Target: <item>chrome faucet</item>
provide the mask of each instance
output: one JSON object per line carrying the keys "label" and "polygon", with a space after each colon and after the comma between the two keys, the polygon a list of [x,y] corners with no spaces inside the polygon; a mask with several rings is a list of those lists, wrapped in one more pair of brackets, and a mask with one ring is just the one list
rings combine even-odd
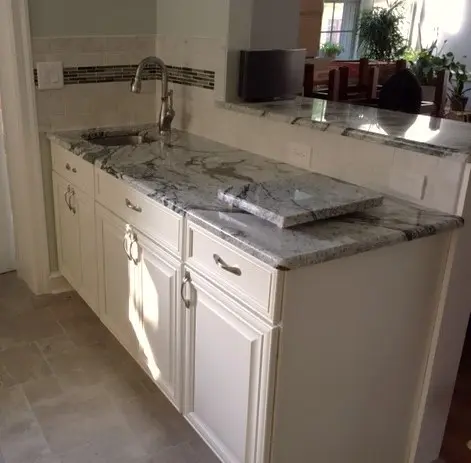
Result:
{"label": "chrome faucet", "polygon": [[173,108],[173,90],[168,90],[168,69],[165,63],[160,58],[153,56],[149,56],[141,61],[138,66],[135,76],[131,82],[131,91],[134,93],[140,93],[142,85],[142,75],[147,64],[155,64],[162,69],[162,74],[161,99],[162,100],[159,119],[159,128],[161,135],[171,133],[171,125],[175,115],[175,112]]}

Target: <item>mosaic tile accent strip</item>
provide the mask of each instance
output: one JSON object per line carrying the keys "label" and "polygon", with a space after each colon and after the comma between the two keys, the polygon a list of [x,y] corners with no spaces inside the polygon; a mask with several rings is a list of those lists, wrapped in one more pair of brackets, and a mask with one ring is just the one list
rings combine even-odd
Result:
{"label": "mosaic tile accent strip", "polygon": [[[64,68],[64,85],[95,83],[122,82],[131,81],[136,72],[137,65],[110,65],[108,66],[94,66],[72,67]],[[214,90],[215,75],[214,71],[196,69],[185,67],[168,66],[169,72],[169,82],[208,89]],[[153,65],[149,65],[145,70],[143,74],[143,80],[161,80],[161,69]],[[38,86],[37,71],[38,70],[34,69],[34,76],[36,88]]]}

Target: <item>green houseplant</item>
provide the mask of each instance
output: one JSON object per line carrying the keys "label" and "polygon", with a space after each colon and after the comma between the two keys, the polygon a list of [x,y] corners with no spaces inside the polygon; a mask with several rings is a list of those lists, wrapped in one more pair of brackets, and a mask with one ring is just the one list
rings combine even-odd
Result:
{"label": "green houseplant", "polygon": [[[443,48],[438,51],[437,40],[435,40],[431,45],[414,52],[411,52],[407,57],[411,64],[411,71],[415,74],[422,86],[429,86],[434,84],[434,80],[439,72],[446,67],[444,57],[446,55],[441,56]],[[444,45],[447,44],[445,40]]]}
{"label": "green houseplant", "polygon": [[465,90],[464,86],[469,80],[468,73],[466,67],[466,65],[456,61],[453,61],[450,65],[450,69],[452,72],[450,79],[450,98],[451,106],[452,110],[459,111],[464,111],[467,105],[469,99],[466,95],[471,89],[467,89]]}
{"label": "green houseplant", "polygon": [[403,1],[399,0],[394,2],[386,8],[376,7],[370,10],[364,11],[361,16],[358,28],[359,48],[360,53],[366,58],[382,61],[391,61],[401,58],[406,49],[406,41],[401,32],[401,26],[403,19],[401,9]]}
{"label": "green houseplant", "polygon": [[326,58],[330,58],[334,59],[344,51],[344,49],[341,45],[331,42],[326,42],[321,46],[320,51],[322,56]]}

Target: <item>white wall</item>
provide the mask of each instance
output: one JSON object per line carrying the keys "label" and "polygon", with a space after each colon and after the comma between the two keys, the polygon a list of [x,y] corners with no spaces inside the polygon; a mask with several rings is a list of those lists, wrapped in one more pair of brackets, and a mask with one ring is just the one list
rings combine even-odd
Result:
{"label": "white wall", "polygon": [[157,4],[155,0],[29,0],[30,20],[33,37],[58,37],[100,35],[121,35],[152,34],[156,33]]}
{"label": "white wall", "polygon": [[445,12],[443,3],[436,0],[425,0],[425,12],[423,25],[421,29],[422,37],[422,45],[426,46],[432,43],[437,37],[437,27],[438,29],[438,39],[440,47],[446,39],[449,42],[445,45],[444,52],[451,51],[455,54],[456,59],[467,64],[468,68],[471,68],[471,0],[447,0]]}
{"label": "white wall", "polygon": [[179,36],[222,39],[227,36],[229,9],[229,0],[157,0],[157,33],[167,36]]}
{"label": "white wall", "polygon": [[298,47],[300,16],[300,0],[257,0],[253,2],[252,19],[251,48],[265,49],[274,48],[294,48]]}

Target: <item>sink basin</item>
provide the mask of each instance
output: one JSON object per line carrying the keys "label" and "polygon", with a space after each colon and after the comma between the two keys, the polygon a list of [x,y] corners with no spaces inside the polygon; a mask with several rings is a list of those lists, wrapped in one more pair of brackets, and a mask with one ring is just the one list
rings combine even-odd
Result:
{"label": "sink basin", "polygon": [[149,135],[106,135],[104,136],[100,136],[87,138],[87,141],[94,144],[102,146],[131,146],[149,143],[156,142],[160,138]]}

